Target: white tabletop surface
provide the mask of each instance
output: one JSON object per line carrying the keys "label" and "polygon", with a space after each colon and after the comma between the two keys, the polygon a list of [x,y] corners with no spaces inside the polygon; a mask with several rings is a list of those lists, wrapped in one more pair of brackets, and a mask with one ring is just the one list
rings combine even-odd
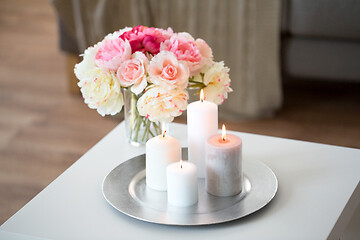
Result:
{"label": "white tabletop surface", "polygon": [[32,236],[26,235],[4,231],[0,230],[0,239],[3,240],[45,240],[44,238],[40,238]]}
{"label": "white tabletop surface", "polygon": [[[270,167],[277,176],[279,183],[278,192],[270,204],[261,210],[247,217],[228,223],[208,226],[188,227],[165,226],[143,222],[127,216],[114,209],[107,203],[102,195],[101,185],[104,178],[113,168],[130,158],[145,152],[144,147],[138,148],[130,146],[126,141],[124,123],[121,123],[111,132],[33,199],[0,227],[0,230],[50,239],[170,239],[269,239],[339,239],[360,199],[360,150],[251,134],[232,132],[243,139],[243,161],[260,160]],[[185,125],[171,123],[170,134],[180,140],[183,147],[187,146]]]}

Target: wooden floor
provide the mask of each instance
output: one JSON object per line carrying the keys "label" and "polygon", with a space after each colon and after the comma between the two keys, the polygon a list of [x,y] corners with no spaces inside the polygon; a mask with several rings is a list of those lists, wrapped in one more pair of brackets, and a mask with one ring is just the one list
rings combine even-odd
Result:
{"label": "wooden floor", "polygon": [[6,1],[2,0],[0,6],[0,124],[0,224],[6,220],[37,194],[82,155],[117,124],[119,120],[111,118],[104,119],[94,111],[87,108],[80,96],[73,96],[67,93],[65,63],[64,57],[58,49],[56,21],[53,9],[46,0],[10,0]]}
{"label": "wooden floor", "polygon": [[[0,174],[0,225],[29,201],[113,128],[119,123],[120,119],[108,117],[103,118],[94,111],[87,108],[80,96],[68,94],[66,80],[65,58],[58,49],[56,19],[52,8],[47,0],[0,0]],[[285,99],[284,108],[271,118],[249,121],[227,122],[229,129],[274,136],[317,142],[350,147],[360,148],[360,84],[325,84],[309,82],[298,82],[284,85]]]}

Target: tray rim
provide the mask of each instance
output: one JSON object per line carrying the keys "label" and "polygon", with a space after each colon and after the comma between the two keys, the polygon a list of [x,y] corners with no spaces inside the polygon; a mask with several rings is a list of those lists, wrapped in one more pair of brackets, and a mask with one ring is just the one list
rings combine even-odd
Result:
{"label": "tray rim", "polygon": [[[145,162],[145,154],[140,154],[129,159],[119,164],[112,169],[104,178],[101,186],[102,190],[102,194],[106,201],[115,209],[121,213],[126,215],[132,218],[145,222],[158,224],[162,225],[177,226],[204,226],[208,225],[219,224],[236,220],[247,216],[258,211],[263,208],[272,201],[276,194],[278,190],[278,184],[279,186],[278,180],[275,174],[269,166],[258,160],[246,160],[245,164],[261,165],[265,169],[266,169],[271,176],[274,183],[273,187],[274,187],[272,194],[261,205],[245,213],[238,217],[232,217],[225,220],[212,222],[203,222],[194,224],[192,223],[185,223],[163,222],[157,221],[154,219],[143,218],[143,217],[132,214],[123,209],[121,209],[109,200],[104,191],[104,186],[107,179],[113,171],[122,165],[129,162],[134,159],[144,157]],[[252,192],[251,188],[250,191],[243,196],[240,201],[230,207],[235,206],[246,199],[247,194]],[[133,198],[127,190],[127,195],[135,202],[138,204],[140,202]],[[132,176],[132,180],[136,175],[145,170],[145,168],[142,168]],[[244,177],[248,175],[244,170],[243,173]],[[252,181],[247,176],[247,178],[252,186]],[[187,148],[182,148],[182,151],[187,150]],[[131,180],[128,185],[127,188],[128,189],[131,182]],[[244,161],[242,162],[243,166],[244,166]]]}

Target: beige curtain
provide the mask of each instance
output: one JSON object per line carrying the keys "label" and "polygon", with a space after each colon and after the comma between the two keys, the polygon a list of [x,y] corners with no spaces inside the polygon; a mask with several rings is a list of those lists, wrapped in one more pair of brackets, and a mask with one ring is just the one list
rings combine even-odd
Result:
{"label": "beige curtain", "polygon": [[53,2],[62,20],[76,38],[81,51],[100,40],[108,33],[127,26],[144,25],[164,28],[171,27],[176,31],[188,31],[196,38],[203,38],[212,47],[216,61],[224,60],[226,65],[230,67],[230,74],[232,82],[233,93],[229,94],[229,98],[220,108],[222,116],[232,117],[237,119],[258,117],[274,113],[282,105],[282,99],[279,63],[279,44],[280,0],[57,0]]}

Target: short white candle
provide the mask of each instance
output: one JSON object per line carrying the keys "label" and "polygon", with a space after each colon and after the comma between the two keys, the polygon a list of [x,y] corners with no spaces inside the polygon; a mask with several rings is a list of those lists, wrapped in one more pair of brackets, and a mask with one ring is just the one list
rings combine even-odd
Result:
{"label": "short white candle", "polygon": [[198,189],[197,174],[197,170],[195,165],[189,162],[185,161],[180,161],[172,164],[167,167],[167,174],[168,196],[168,200],[169,204],[180,207],[185,207],[190,206],[194,204],[198,201]]}
{"label": "short white candle", "polygon": [[181,145],[179,141],[173,137],[166,135],[165,132],[163,134],[155,137],[148,140],[146,144],[146,182],[147,186],[153,189],[161,191],[166,191],[167,189],[166,167],[171,163],[178,162],[181,158]]}
{"label": "short white candle", "polygon": [[223,126],[223,134],[218,134],[211,137],[207,140],[206,149],[206,175],[205,184],[207,192],[213,195],[226,197],[227,196],[233,196],[239,194],[242,189],[242,142],[240,138],[231,134],[226,134],[224,124]]}
{"label": "short white candle", "polygon": [[198,172],[198,178],[205,178],[205,144],[207,139],[211,136],[217,133],[218,127],[218,109],[216,104],[211,102],[205,101],[203,96],[203,92],[201,89],[201,100],[192,103],[188,105],[187,112],[187,118],[188,140],[188,156],[189,162],[193,163],[197,166]]}

